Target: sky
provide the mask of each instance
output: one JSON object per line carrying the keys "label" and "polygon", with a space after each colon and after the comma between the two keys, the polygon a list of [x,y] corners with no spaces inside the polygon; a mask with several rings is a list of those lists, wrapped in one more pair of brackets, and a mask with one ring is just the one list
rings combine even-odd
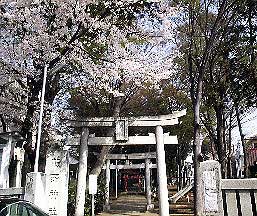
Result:
{"label": "sky", "polygon": [[[257,135],[257,108],[256,108],[251,111],[252,112],[247,113],[245,118],[243,118],[242,123],[242,127],[243,133],[245,136],[245,138],[247,138],[251,137],[255,135]],[[240,142],[240,136],[238,127],[237,127],[232,130],[232,142],[234,143],[238,143],[239,140]]]}

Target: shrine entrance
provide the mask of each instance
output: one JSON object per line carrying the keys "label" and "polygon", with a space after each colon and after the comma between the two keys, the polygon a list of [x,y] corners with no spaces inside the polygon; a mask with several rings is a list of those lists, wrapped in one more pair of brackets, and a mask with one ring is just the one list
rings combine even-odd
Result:
{"label": "shrine entrance", "polygon": [[[156,145],[156,152],[158,175],[157,174],[158,187],[159,215],[164,216],[169,215],[168,191],[167,186],[167,182],[165,158],[164,144],[178,144],[177,136],[171,136],[163,133],[163,126],[171,126],[179,123],[178,118],[185,115],[187,111],[183,110],[184,111],[177,111],[170,115],[156,116],[146,116],[126,118],[103,117],[95,118],[88,118],[78,121],[69,121],[69,125],[72,127],[78,127],[82,128],[82,132],[80,142],[80,154],[76,201],[76,216],[82,216],[84,213],[85,193],[86,189],[87,169],[87,165],[88,145],[114,145],[118,146],[127,145],[125,146],[134,145]],[[151,200],[150,169],[151,163],[148,157],[144,157],[145,163],[142,168],[145,168],[146,175],[146,183],[145,185],[147,201],[147,210],[152,207]],[[89,127],[113,127],[115,131],[115,137],[101,137],[89,136]],[[155,127],[155,134],[147,136],[128,136],[128,131],[129,127]],[[110,159],[106,159],[106,198],[105,209],[110,210],[109,196],[110,198],[110,170],[111,168]],[[124,175],[124,188],[128,190],[128,186],[129,174]],[[122,169],[131,164],[120,165],[114,165],[118,170]],[[138,183],[140,180],[140,174],[138,177]],[[118,184],[116,179],[116,189]]]}
{"label": "shrine entrance", "polygon": [[126,171],[121,171],[121,181],[120,179],[121,185],[121,192],[136,193],[144,192],[144,185],[143,185],[145,180],[144,175],[141,171],[137,170],[124,170]]}
{"label": "shrine entrance", "polygon": [[[144,186],[145,182],[144,170],[140,169],[134,169],[136,170],[130,169],[128,170],[120,170],[117,172],[118,174],[117,178],[116,175],[116,170],[111,170],[110,188],[110,192],[111,196],[117,198],[120,193],[126,193],[124,192],[131,193],[143,193],[145,190]],[[117,187],[116,184],[116,178],[117,180]],[[116,191],[117,189],[117,194],[116,195]]]}
{"label": "shrine entrance", "polygon": [[[109,190],[110,195],[107,194],[106,201],[106,207],[109,202],[109,196],[111,195],[117,199],[119,194],[123,192],[130,193],[147,193],[148,191],[149,196],[148,200],[147,209],[153,208],[153,204],[152,206],[150,197],[151,199],[150,193],[151,195],[152,181],[153,181],[152,176],[152,170],[157,168],[155,163],[156,159],[156,152],[149,152],[147,153],[141,153],[119,154],[109,154],[107,157],[106,164],[103,168],[106,174],[106,187],[108,192]],[[154,181],[156,183],[156,175]]]}

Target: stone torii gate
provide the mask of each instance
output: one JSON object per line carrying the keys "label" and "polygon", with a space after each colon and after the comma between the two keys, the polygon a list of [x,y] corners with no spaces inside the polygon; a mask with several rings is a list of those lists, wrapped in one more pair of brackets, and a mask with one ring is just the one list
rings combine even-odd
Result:
{"label": "stone torii gate", "polygon": [[[159,211],[159,215],[164,216],[169,216],[169,210],[168,195],[166,169],[165,158],[164,144],[178,144],[177,136],[164,136],[163,131],[163,126],[169,126],[178,124],[178,118],[186,114],[186,109],[181,111],[177,111],[170,115],[154,116],[146,116],[125,118],[105,117],[86,118],[81,121],[69,121],[69,125],[72,127],[82,127],[80,151],[79,167],[76,202],[76,209],[75,216],[83,216],[84,214],[85,193],[86,189],[87,165],[88,145],[139,145],[156,144],[157,162],[157,170],[158,174],[157,178],[158,184]],[[115,137],[89,137],[89,127],[115,127]],[[128,127],[155,127],[155,136],[128,136]]]}
{"label": "stone torii gate", "polygon": [[[111,169],[115,169],[115,195],[117,199],[118,190],[117,185],[117,173],[118,169],[145,169],[145,173],[146,187],[145,185],[147,202],[146,210],[150,210],[154,208],[154,206],[151,202],[151,174],[150,169],[157,168],[157,164],[152,164],[150,159],[156,159],[156,152],[149,152],[147,153],[140,153],[120,154],[110,154],[108,155],[106,161],[106,165],[102,168],[107,170],[106,171],[106,185],[107,191],[106,195],[105,208],[109,210],[109,195],[110,171]],[[145,163],[135,164],[125,164],[121,165],[117,164],[117,160],[145,160]],[[110,160],[116,160],[116,164],[110,164]]]}

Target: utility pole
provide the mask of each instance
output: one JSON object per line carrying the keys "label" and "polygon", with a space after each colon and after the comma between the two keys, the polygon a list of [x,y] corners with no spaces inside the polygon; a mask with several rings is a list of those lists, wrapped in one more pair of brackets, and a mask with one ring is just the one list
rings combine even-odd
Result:
{"label": "utility pole", "polygon": [[36,155],[35,159],[34,172],[38,172],[39,161],[40,145],[41,135],[42,127],[43,111],[44,102],[45,92],[46,83],[47,73],[48,65],[46,64],[44,68],[43,84],[42,89],[41,95],[40,112],[38,127],[38,134],[36,148]]}

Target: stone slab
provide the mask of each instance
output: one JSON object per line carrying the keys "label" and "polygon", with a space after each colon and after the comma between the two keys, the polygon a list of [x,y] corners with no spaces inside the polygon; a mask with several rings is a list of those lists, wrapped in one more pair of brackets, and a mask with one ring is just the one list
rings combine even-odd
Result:
{"label": "stone slab", "polygon": [[200,163],[200,167],[201,181],[200,187],[202,192],[202,208],[201,210],[203,215],[210,215],[214,216],[217,215],[217,216],[222,214],[223,208],[222,204],[221,183],[221,176],[220,165],[218,161],[210,160],[208,160]]}
{"label": "stone slab", "polygon": [[46,211],[48,210],[47,202],[46,189],[46,175],[45,173],[37,172],[32,172],[27,174],[26,181],[25,192],[24,199],[28,201],[33,203],[43,210]]}
{"label": "stone slab", "polygon": [[50,216],[66,216],[67,214],[68,191],[69,174],[68,159],[67,151],[65,151],[59,150],[61,151],[56,151],[49,154],[48,153],[48,157],[46,161],[46,175],[47,173],[46,184],[47,186],[46,191],[48,199],[48,212]]}

